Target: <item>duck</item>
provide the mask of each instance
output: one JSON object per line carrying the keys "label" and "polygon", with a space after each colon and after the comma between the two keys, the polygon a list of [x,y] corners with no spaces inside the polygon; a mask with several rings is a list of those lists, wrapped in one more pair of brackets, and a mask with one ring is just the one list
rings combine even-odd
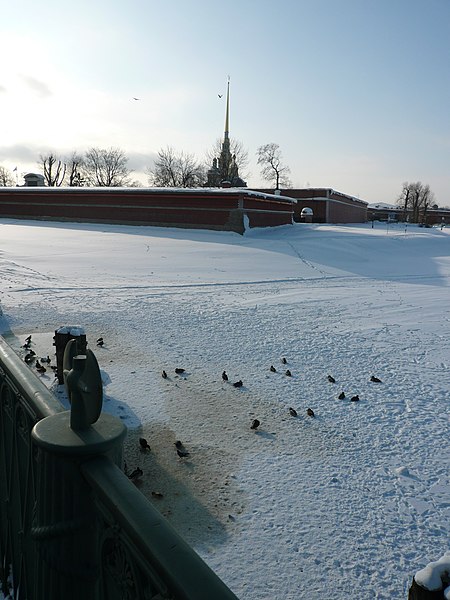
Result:
{"label": "duck", "polygon": [[140,439],[139,437],[139,442],[140,446],[143,451],[148,450],[150,451],[151,450],[150,445],[149,445],[147,440],[146,439],[141,437]]}
{"label": "duck", "polygon": [[142,469],[139,467],[138,467],[132,471],[128,476],[128,478],[134,481],[135,481],[141,477],[142,477],[143,473]]}

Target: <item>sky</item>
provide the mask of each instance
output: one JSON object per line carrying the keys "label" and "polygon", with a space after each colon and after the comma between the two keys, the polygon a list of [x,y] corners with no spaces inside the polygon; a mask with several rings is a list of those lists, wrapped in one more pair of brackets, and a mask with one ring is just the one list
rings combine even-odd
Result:
{"label": "sky", "polygon": [[[28,351],[22,347],[27,336],[37,357],[49,356],[54,367],[53,332],[61,326],[81,326],[99,363],[103,385],[103,411],[121,419],[128,429],[123,455],[129,473],[138,467],[144,472],[135,485],[241,600],[406,600],[413,576],[449,551],[450,493],[449,451],[450,349],[450,230],[381,222],[345,226],[305,224],[247,230],[244,235],[217,231],[1,219],[0,226],[0,332],[23,360]],[[39,378],[69,408],[65,391],[48,368]],[[179,460],[174,443],[179,439],[189,456]],[[145,437],[152,450],[141,452],[138,437]],[[261,422],[256,430],[250,429],[254,418]],[[29,368],[37,375],[35,362]]]}
{"label": "sky", "polygon": [[226,3],[174,0],[170,3],[144,0],[63,3],[50,0],[44,3],[21,0],[3,6],[0,27],[0,54],[2,61],[0,84],[1,135],[0,140],[0,165],[12,170],[17,166],[19,174],[38,170],[39,155],[51,151],[62,155],[95,147],[123,149],[136,178],[146,185],[146,171],[159,149],[170,146],[179,151],[190,152],[203,161],[207,152],[224,133],[225,89],[230,76],[230,136],[242,142],[251,159],[246,174],[249,187],[265,186],[256,157],[257,147],[274,141],[279,146],[294,187],[330,187],[371,202],[395,202],[404,181],[428,182],[440,206],[449,205],[450,161],[450,85],[448,71],[450,52],[450,2],[446,0],[282,0],[277,3],[264,0],[230,1]]}

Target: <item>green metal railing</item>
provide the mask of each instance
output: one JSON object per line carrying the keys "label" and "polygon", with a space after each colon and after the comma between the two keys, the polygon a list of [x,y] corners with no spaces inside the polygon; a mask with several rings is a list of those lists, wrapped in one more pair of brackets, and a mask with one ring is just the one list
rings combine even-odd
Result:
{"label": "green metal railing", "polygon": [[89,349],[79,356],[76,342],[69,342],[64,357],[64,376],[72,411],[67,411],[6,343],[0,338],[0,547],[2,562],[0,569],[3,588],[16,600],[80,600],[160,600],[164,598],[178,600],[236,600],[236,597],[136,488],[121,470],[123,440],[126,432],[120,420],[101,412],[102,393],[97,362]]}

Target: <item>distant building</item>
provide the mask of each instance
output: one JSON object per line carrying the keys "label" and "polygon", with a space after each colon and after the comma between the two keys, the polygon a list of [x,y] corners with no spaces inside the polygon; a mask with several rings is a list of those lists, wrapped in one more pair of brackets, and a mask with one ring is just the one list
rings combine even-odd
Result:
{"label": "distant building", "polygon": [[[311,208],[313,213],[312,222],[317,223],[362,223],[367,221],[367,209],[368,203],[360,199],[350,195],[342,193],[330,188],[306,188],[304,189],[282,189],[281,194],[285,197],[290,197],[295,199],[294,210],[294,220],[298,222],[302,222],[302,209],[307,208]],[[266,193],[274,193],[274,190],[264,189],[258,188],[258,191]]]}
{"label": "distant building", "polygon": [[229,87],[230,83],[228,80],[226,104],[225,131],[220,156],[213,159],[212,167],[207,172],[207,180],[204,187],[247,187],[246,182],[240,178],[236,161],[236,156],[231,154],[229,134]]}
{"label": "distant building", "polygon": [[30,173],[24,175],[25,184],[23,185],[26,187],[44,187],[45,185],[45,181],[44,177],[40,174]]}
{"label": "distant building", "polygon": [[[400,222],[411,221],[413,211],[409,210],[404,211],[404,207],[381,203],[368,205],[368,220],[387,221],[398,221]],[[419,210],[419,225],[423,225],[450,224],[450,208],[429,208],[425,211],[422,209]]]}

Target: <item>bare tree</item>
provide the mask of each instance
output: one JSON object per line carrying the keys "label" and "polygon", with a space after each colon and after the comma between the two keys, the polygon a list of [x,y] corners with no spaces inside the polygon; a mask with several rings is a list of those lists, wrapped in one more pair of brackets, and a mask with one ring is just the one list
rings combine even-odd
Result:
{"label": "bare tree", "polygon": [[70,187],[81,187],[85,184],[85,180],[83,174],[84,158],[77,153],[78,152],[73,152],[65,161],[67,166],[65,184]]}
{"label": "bare tree", "polygon": [[397,205],[403,207],[403,221],[407,221],[408,208],[409,208],[411,192],[410,185],[407,181],[403,185],[401,193],[397,200]]}
{"label": "bare tree", "polygon": [[15,186],[15,181],[13,176],[11,172],[6,168],[2,166],[0,166],[0,187],[11,187]]}
{"label": "bare tree", "polygon": [[203,166],[198,162],[193,154],[181,152],[177,153],[173,148],[169,147],[158,151],[158,156],[154,163],[153,167],[147,170],[150,185],[157,187],[167,187],[190,188],[202,186],[205,180],[205,172]]}
{"label": "bare tree", "polygon": [[117,187],[128,186],[132,183],[129,177],[132,171],[127,167],[128,159],[122,150],[118,148],[102,149],[94,147],[86,152],[84,159],[83,170],[83,174],[87,184],[100,187]]}
{"label": "bare tree", "polygon": [[[247,179],[251,176],[246,170],[248,169],[249,159],[248,152],[241,141],[231,138],[230,139],[230,155],[234,157],[234,163],[238,169],[239,175],[242,179]],[[219,137],[212,147],[206,153],[206,169],[210,168],[214,159],[219,159],[221,155],[222,151],[223,140]],[[226,173],[223,178],[227,179]]]}
{"label": "bare tree", "polygon": [[273,182],[275,189],[280,189],[280,186],[286,187],[290,187],[291,183],[288,175],[290,172],[290,168],[283,164],[281,152],[278,144],[274,143],[269,143],[259,147],[257,151],[258,158],[257,163],[262,166],[261,175],[266,181]]}
{"label": "bare tree", "polygon": [[63,184],[66,172],[66,163],[52,153],[45,155],[41,155],[38,164],[42,167],[45,181],[47,186],[52,187],[58,187]]}
{"label": "bare tree", "polygon": [[414,182],[412,183],[404,182],[401,193],[397,200],[397,204],[403,207],[404,216],[405,220],[408,213],[411,215],[411,221],[417,224],[420,220],[425,223],[428,209],[434,204],[434,194],[431,190],[429,185],[421,182]]}

